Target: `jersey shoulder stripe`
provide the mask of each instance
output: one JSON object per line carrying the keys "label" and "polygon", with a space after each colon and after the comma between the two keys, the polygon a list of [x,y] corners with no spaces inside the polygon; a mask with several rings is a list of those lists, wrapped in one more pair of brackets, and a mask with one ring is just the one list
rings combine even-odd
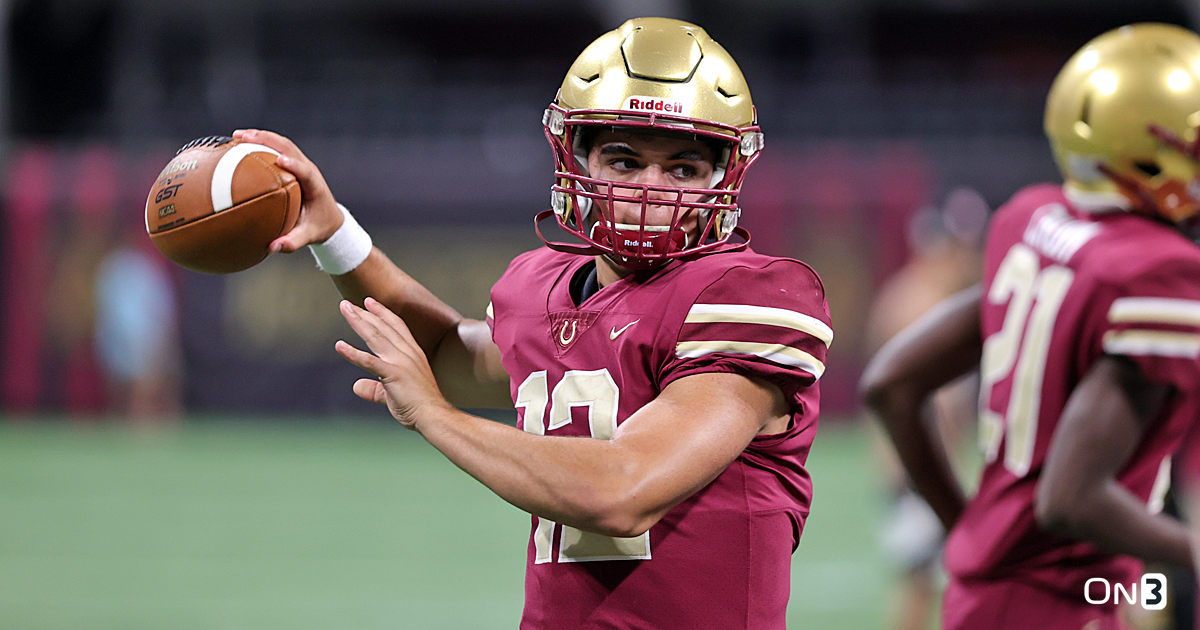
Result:
{"label": "jersey shoulder stripe", "polygon": [[1119,331],[1108,331],[1103,337],[1102,346],[1105,353],[1116,355],[1147,355],[1167,357],[1195,358],[1200,357],[1200,334],[1155,330],[1126,329]]}
{"label": "jersey shoulder stripe", "polygon": [[1155,324],[1168,324],[1200,327],[1200,301],[1175,298],[1151,297],[1122,297],[1113,301],[1108,312],[1108,320],[1111,324],[1131,322]]}
{"label": "jersey shoulder stripe", "polygon": [[806,333],[818,339],[827,347],[832,343],[833,331],[828,325],[814,317],[798,312],[780,308],[733,304],[693,304],[684,321],[685,324],[698,323],[742,323],[784,327]]}
{"label": "jersey shoulder stripe", "polygon": [[686,341],[678,343],[676,347],[676,357],[681,359],[696,358],[715,353],[749,355],[756,356],[778,364],[799,368],[819,379],[825,370],[825,365],[810,354],[796,348],[782,344],[775,344],[721,340],[710,340],[706,341]]}

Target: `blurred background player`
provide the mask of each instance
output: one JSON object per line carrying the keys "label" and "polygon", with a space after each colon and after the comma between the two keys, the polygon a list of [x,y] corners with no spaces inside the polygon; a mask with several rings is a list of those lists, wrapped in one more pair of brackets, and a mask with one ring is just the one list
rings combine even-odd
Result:
{"label": "blurred background player", "polygon": [[123,238],[101,258],[95,271],[94,298],[95,325],[94,340],[96,355],[105,375],[110,411],[139,424],[177,422],[182,412],[182,355],[178,325],[178,301],[176,290],[165,264],[139,229]]}
{"label": "blurred background player", "polygon": [[[979,282],[980,240],[989,212],[986,201],[974,190],[962,187],[952,190],[940,207],[927,206],[914,213],[907,232],[912,258],[880,287],[867,318],[866,335],[868,358],[895,335],[941,301]],[[936,612],[942,583],[940,563],[944,529],[925,501],[913,490],[895,452],[879,433],[872,447],[888,491],[889,509],[881,529],[881,545],[900,575],[889,601],[888,627],[897,630],[920,630],[928,627]],[[971,375],[936,391],[932,401],[941,440],[948,445],[960,479],[966,472],[966,443],[973,430],[978,389],[977,375]]]}
{"label": "blurred background player", "polygon": [[175,291],[160,259],[145,248],[139,243],[120,246],[107,254],[98,267],[95,285],[95,343],[98,360],[103,367],[110,392],[109,397],[112,411],[135,422],[178,420],[181,410],[181,361]]}
{"label": "blurred background player", "polygon": [[[338,342],[339,354],[378,377],[354,383],[359,397],[387,405],[392,415],[501,497],[532,515],[522,628],[784,628],[792,557],[808,514],[812,485],[804,464],[817,427],[817,385],[832,336],[822,284],[810,267],[791,259],[762,256],[747,249],[737,199],[744,174],[763,146],[747,84],[732,57],[700,28],[684,21],[639,17],[596,39],[576,60],[542,120],[557,163],[552,210],[541,213],[583,244],[546,241],[547,247],[519,255],[493,289],[486,321],[465,319],[392,264],[334,198],[318,171],[290,141],[266,131],[238,131],[238,138],[275,147],[303,186],[304,206],[298,226],[272,246],[290,252],[308,244],[345,298],[341,311],[371,353]],[[520,408],[517,428],[465,414],[450,405],[443,393],[458,406]]]}
{"label": "blurred background player", "polygon": [[[1047,101],[1045,128],[1065,182],[1027,187],[996,212],[987,234],[983,286],[951,298],[884,347],[862,377],[865,397],[880,414],[915,485],[950,531],[945,559],[950,578],[942,606],[945,628],[1122,628],[1113,599],[1097,606],[1085,600],[1085,583],[1093,577],[1128,585],[1140,580],[1140,559],[1186,566],[1190,560],[1189,536],[1178,522],[1159,514],[1169,475],[1170,456],[1200,409],[1200,247],[1184,234],[1197,214],[1197,117],[1200,110],[1200,36],[1172,25],[1140,24],[1105,33],[1075,53],[1054,82]],[[925,403],[932,391],[974,367],[980,363],[980,442],[987,462],[975,497],[968,503],[949,466],[944,446],[926,422]]]}

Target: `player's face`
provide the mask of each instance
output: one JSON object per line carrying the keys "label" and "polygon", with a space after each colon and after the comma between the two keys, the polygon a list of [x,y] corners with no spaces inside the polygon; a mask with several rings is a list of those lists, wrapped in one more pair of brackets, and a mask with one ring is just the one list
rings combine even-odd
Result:
{"label": "player's face", "polygon": [[[605,130],[599,133],[593,142],[588,155],[589,174],[595,178],[628,184],[685,188],[709,188],[714,170],[715,157],[713,147],[692,137],[669,134]],[[650,200],[662,200],[670,203],[646,205],[646,225],[669,226],[674,212],[675,195],[669,192],[652,190],[647,194]],[[642,204],[629,202],[614,202],[613,212],[615,221],[622,224],[637,225],[641,222]],[[688,235],[695,235],[699,219],[696,212],[692,211],[682,220],[682,226]],[[702,194],[684,194],[683,201],[700,201]],[[634,191],[617,187],[615,194],[634,197]]]}

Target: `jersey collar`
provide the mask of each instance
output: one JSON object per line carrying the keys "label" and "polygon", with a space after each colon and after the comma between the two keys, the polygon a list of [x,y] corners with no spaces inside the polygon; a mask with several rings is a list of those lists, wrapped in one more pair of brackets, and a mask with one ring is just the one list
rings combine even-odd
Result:
{"label": "jersey collar", "polygon": [[1078,188],[1069,183],[1064,183],[1062,188],[1064,196],[1075,208],[1084,213],[1091,214],[1097,214],[1118,211],[1129,211],[1133,208],[1128,198],[1118,192],[1106,191],[1089,191]]}

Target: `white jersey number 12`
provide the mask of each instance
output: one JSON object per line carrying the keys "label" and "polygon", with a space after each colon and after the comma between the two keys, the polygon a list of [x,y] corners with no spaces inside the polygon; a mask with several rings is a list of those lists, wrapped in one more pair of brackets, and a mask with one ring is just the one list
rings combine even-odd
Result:
{"label": "white jersey number 12", "polygon": [[[571,423],[571,407],[587,407],[591,438],[607,440],[611,439],[616,429],[619,397],[619,389],[606,368],[592,371],[567,371],[553,389],[549,391],[546,371],[538,371],[529,375],[518,388],[515,406],[524,409],[523,426],[525,431],[539,435]],[[534,534],[535,564],[552,562],[552,539],[556,527],[561,528],[558,562],[578,562],[612,560],[650,559],[649,532],[630,538],[615,538],[587,532],[538,517],[538,525]],[[549,406],[549,425],[545,422]]]}

